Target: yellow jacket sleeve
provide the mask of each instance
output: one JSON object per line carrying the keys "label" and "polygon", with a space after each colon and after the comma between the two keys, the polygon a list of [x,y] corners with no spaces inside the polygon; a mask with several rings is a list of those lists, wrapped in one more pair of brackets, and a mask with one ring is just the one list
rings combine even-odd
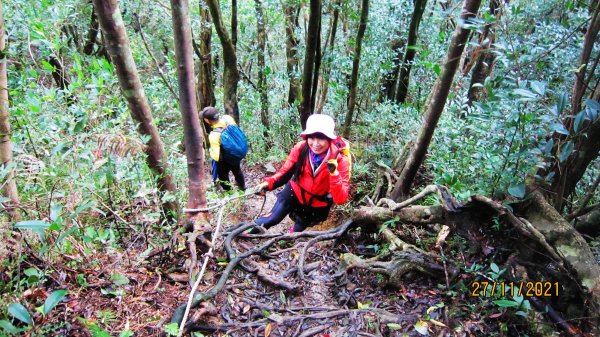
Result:
{"label": "yellow jacket sleeve", "polygon": [[212,131],[209,135],[209,141],[210,145],[209,150],[209,154],[212,159],[218,162],[220,158],[220,147],[221,143],[220,139],[221,137],[221,133],[216,131]]}

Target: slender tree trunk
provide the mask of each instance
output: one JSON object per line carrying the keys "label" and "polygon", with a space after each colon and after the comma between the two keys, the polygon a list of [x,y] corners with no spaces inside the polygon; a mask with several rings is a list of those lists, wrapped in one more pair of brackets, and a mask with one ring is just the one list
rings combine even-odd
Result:
{"label": "slender tree trunk", "polygon": [[[204,182],[204,172],[203,165],[204,161],[203,136],[203,130],[201,126],[196,105],[196,97],[195,92],[193,50],[188,0],[171,0],[172,18],[178,74],[179,94],[179,102],[184,131],[184,137],[187,162],[189,199],[188,208],[201,208],[206,206],[206,188]],[[188,221],[204,213],[187,213]]]}
{"label": "slender tree trunk", "polygon": [[[483,98],[484,90],[482,86],[488,76],[489,77],[493,69],[495,58],[495,54],[491,52],[491,48],[495,41],[495,23],[490,23],[485,26],[479,40],[479,45],[475,51],[473,56],[475,64],[471,74],[471,80],[468,93],[467,92],[468,103],[470,106],[474,102],[478,102]],[[500,18],[501,13],[500,8],[500,0],[490,0],[489,7],[491,15],[496,17],[496,23]]]}
{"label": "slender tree trunk", "polygon": [[317,45],[319,41],[318,35],[319,31],[319,24],[321,16],[321,0],[310,0],[310,13],[309,17],[308,30],[306,34],[306,48],[302,81],[302,90],[299,109],[300,118],[302,129],[306,128],[306,121],[312,112],[313,101],[312,92],[313,79],[315,66],[315,62],[317,58]]}
{"label": "slender tree trunk", "polygon": [[[562,211],[566,199],[575,191],[575,187],[582,177],[590,163],[597,158],[600,153],[600,118],[590,121],[584,120],[578,131],[574,129],[573,117],[565,116],[563,123],[569,131],[569,137],[557,133],[553,135],[555,159],[549,163],[549,168],[537,173],[543,177],[553,173],[551,185],[547,190],[547,195],[550,201],[557,210]],[[599,6],[592,15],[591,21],[584,38],[578,69],[580,69],[576,74],[576,80],[573,87],[572,105],[570,115],[575,117],[582,109],[583,101],[590,81],[593,77],[594,65],[588,75],[586,66],[590,63],[591,53],[594,48],[600,28]],[[573,150],[565,160],[561,161],[557,159],[564,148],[572,146]],[[592,88],[589,95],[593,95]]]}
{"label": "slender tree trunk", "polygon": [[237,58],[235,46],[224,25],[218,1],[216,0],[206,0],[212,17],[217,34],[221,42],[223,53],[223,73],[224,107],[225,113],[231,115],[239,125],[239,112],[237,96],[237,88],[240,77],[237,67]]}
{"label": "slender tree trunk", "polygon": [[415,0],[414,5],[415,7],[411,19],[407,43],[403,61],[400,71],[398,87],[396,94],[396,101],[399,103],[404,103],[407,97],[410,78],[410,74],[413,62],[416,54],[416,50],[419,26],[426,6],[427,0]]}
{"label": "slender tree trunk", "polygon": [[406,41],[398,38],[394,38],[391,43],[392,51],[395,56],[392,62],[392,69],[384,76],[384,80],[382,85],[383,89],[382,91],[381,98],[386,98],[391,101],[395,99],[399,72],[400,68],[400,61],[403,57],[402,48],[406,45]]}
{"label": "slender tree trunk", "polygon": [[205,107],[210,106],[214,106],[216,102],[214,91],[214,85],[212,59],[211,41],[212,29],[212,24],[208,8],[203,0],[200,0],[200,12],[201,22],[199,47],[200,53],[200,61],[198,77],[198,92],[199,110],[201,110]]}
{"label": "slender tree trunk", "polygon": [[369,5],[369,0],[362,0],[360,21],[356,40],[350,86],[350,92],[348,100],[348,110],[346,116],[343,131],[344,138],[349,138],[351,125],[353,117],[354,110],[356,103],[357,89],[359,76],[360,56],[361,58],[362,42],[368,21]]}
{"label": "slender tree trunk", "polygon": [[269,137],[268,99],[267,90],[268,89],[265,70],[266,71],[265,53],[266,45],[266,27],[262,0],[255,0],[257,27],[258,57],[257,56],[258,70],[258,88],[260,93],[261,109],[260,117],[264,128],[263,135],[267,142],[266,145],[268,147],[272,137]]}
{"label": "slender tree trunk", "polygon": [[92,12],[90,22],[90,28],[87,35],[87,39],[83,49],[84,54],[88,55],[92,55],[96,43],[99,30],[99,25],[97,15],[95,9],[92,4]]}
{"label": "slender tree trunk", "polygon": [[66,96],[67,105],[71,105],[76,102],[76,98],[69,92],[67,92],[68,87],[70,83],[68,79],[65,75],[65,71],[63,67],[61,62],[53,56],[49,56],[48,63],[54,67],[52,72],[52,76],[56,84],[59,88]]}
{"label": "slender tree trunk", "polygon": [[231,12],[232,10],[231,17],[231,40],[234,47],[235,49],[237,45],[238,27],[238,18],[237,13],[238,15],[237,4],[237,0],[232,0],[231,3]]}
{"label": "slender tree trunk", "polygon": [[600,6],[597,6],[593,12],[590,24],[585,34],[584,39],[583,46],[580,58],[580,67],[575,73],[575,83],[573,87],[573,91],[571,105],[573,114],[577,114],[582,108],[582,99],[586,90],[586,84],[593,75],[593,73],[587,75],[588,65],[594,45],[600,29]]}
{"label": "slender tree trunk", "polygon": [[[431,94],[431,98],[424,116],[424,122],[407,160],[401,172],[398,180],[391,194],[392,200],[400,200],[404,198],[408,195],[418,169],[422,164],[425,158],[426,153],[439,119],[444,108],[453,79],[459,65],[460,61],[470,30],[463,29],[461,25],[457,25],[451,42],[448,51],[446,61],[441,74],[435,84]],[[461,22],[465,22],[476,16],[482,0],[465,0],[461,15]]]}
{"label": "slender tree trunk", "polygon": [[286,2],[283,4],[286,26],[285,30],[286,32],[286,48],[287,72],[289,79],[288,105],[293,106],[299,95],[300,91],[300,83],[298,65],[299,65],[298,52],[298,42],[295,35],[295,31],[298,26],[298,21],[299,9],[290,3]]}
{"label": "slender tree trunk", "polygon": [[[0,0],[0,165],[4,168],[11,167],[13,163],[10,122],[9,117],[9,111],[7,71],[7,61],[5,41],[5,25],[3,15],[3,10],[2,1]],[[10,169],[3,182],[2,195],[11,201],[3,204],[6,209],[11,220],[15,222],[20,220],[20,216],[17,210],[20,202],[14,175],[14,170]],[[0,230],[0,237],[5,237],[3,236],[11,231],[10,224],[2,222]],[[8,228],[3,228],[5,224]]]}
{"label": "slender tree trunk", "polygon": [[[166,155],[157,129],[153,121],[152,113],[143,89],[131,51],[129,42],[121,15],[117,0],[93,0],[98,15],[99,21],[105,37],[105,41],[108,52],[115,67],[122,92],[127,102],[133,118],[138,124],[138,132],[142,135],[150,137],[146,152],[148,165],[157,176],[159,191],[176,194],[176,190],[171,176],[168,172]],[[164,202],[162,206],[168,217],[174,217],[179,208],[176,202]]]}
{"label": "slender tree trunk", "polygon": [[323,61],[323,68],[321,78],[320,96],[317,101],[315,111],[321,113],[325,104],[328,92],[329,80],[335,48],[335,41],[338,23],[340,4],[339,0],[337,0],[332,4],[333,8],[332,21],[330,29],[329,39],[322,57]]}
{"label": "slender tree trunk", "polygon": [[[314,113],[315,106],[317,98],[317,91],[319,79],[319,74],[321,66],[322,56],[321,38],[322,30],[322,17],[323,16],[319,15],[318,22],[318,26],[315,43],[316,47],[314,65],[312,81],[311,87],[310,102],[310,112]],[[319,13],[322,13],[322,4],[319,8]]]}

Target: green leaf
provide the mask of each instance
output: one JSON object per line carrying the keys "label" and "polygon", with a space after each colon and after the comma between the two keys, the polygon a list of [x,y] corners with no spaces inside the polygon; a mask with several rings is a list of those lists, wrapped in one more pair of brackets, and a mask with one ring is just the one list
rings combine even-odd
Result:
{"label": "green leaf", "polygon": [[1,328],[3,332],[10,334],[16,334],[25,331],[25,329],[16,328],[12,323],[6,320],[0,320],[0,330]]}
{"label": "green leaf", "polygon": [[554,141],[555,140],[551,139],[545,144],[543,154],[546,156],[550,156],[552,150],[554,146]]}
{"label": "green leaf", "polygon": [[130,330],[126,330],[122,332],[119,335],[119,337],[129,337],[134,336],[134,333]]}
{"label": "green leaf", "polygon": [[174,322],[172,323],[170,323],[164,326],[163,329],[168,336],[177,336],[179,329],[178,323]]}
{"label": "green leaf", "polygon": [[527,318],[528,316],[526,312],[519,310],[520,311],[516,311],[515,314],[516,315],[521,316]]}
{"label": "green leaf", "polygon": [[111,281],[112,281],[114,285],[119,286],[129,284],[130,280],[124,275],[116,272],[111,275]]}
{"label": "green leaf", "polygon": [[421,321],[421,320],[414,324],[414,326],[415,330],[420,334],[425,336],[429,335],[428,326],[428,325],[425,321]]}
{"label": "green leaf", "polygon": [[540,95],[544,95],[546,91],[546,83],[537,81],[532,81],[531,83],[531,87],[535,92],[536,93]]}
{"label": "green leaf", "polygon": [[395,323],[387,323],[388,328],[390,328],[392,330],[399,330],[403,327],[399,324]]}
{"label": "green leaf", "polygon": [[111,337],[111,335],[107,332],[101,328],[95,323],[92,323],[87,325],[88,329],[89,329],[92,336],[93,337]]}
{"label": "green leaf", "polygon": [[551,127],[553,131],[564,135],[568,135],[570,134],[569,132],[562,123],[553,123],[551,126]]}
{"label": "green leaf", "polygon": [[18,303],[13,303],[8,306],[8,311],[12,316],[21,321],[29,325],[33,324],[32,323],[32,319],[27,309],[22,305]]}
{"label": "green leaf", "polygon": [[559,160],[560,162],[564,162],[570,156],[574,149],[574,145],[572,141],[568,141],[566,144],[561,147],[561,150],[559,156]]}
{"label": "green leaf", "polygon": [[563,92],[559,94],[557,105],[557,115],[561,115],[564,110],[568,102],[568,97],[567,93]]}
{"label": "green leaf", "polygon": [[576,115],[573,128],[574,132],[578,132],[585,119],[586,115],[585,111],[581,111]]}
{"label": "green leaf", "polygon": [[59,290],[56,290],[51,293],[45,301],[44,303],[43,310],[43,314],[46,315],[65,297],[68,292],[67,290],[63,289]]}
{"label": "green leaf", "polygon": [[441,70],[441,68],[439,64],[435,64],[433,67],[433,70],[437,76],[440,76]]}
{"label": "green leaf", "polygon": [[586,99],[585,101],[585,105],[589,108],[593,109],[597,111],[600,110],[600,103],[595,100],[591,99]]}
{"label": "green leaf", "polygon": [[491,272],[498,273],[500,271],[499,267],[494,263],[492,262],[490,266],[490,269],[493,271]]}
{"label": "green leaf", "polygon": [[513,94],[529,99],[533,99],[537,97],[537,95],[529,90],[525,89],[515,89],[514,91],[513,89]]}
{"label": "green leaf", "polygon": [[50,223],[46,221],[40,220],[27,220],[25,221],[21,221],[14,224],[14,228],[19,229],[45,229],[49,227]]}
{"label": "green leaf", "polygon": [[525,196],[526,188],[524,184],[519,184],[521,185],[514,185],[509,187],[508,189],[508,193],[513,196],[517,198],[522,198]]}
{"label": "green leaf", "polygon": [[519,303],[512,300],[502,299],[498,300],[493,301],[494,304],[500,307],[505,308],[514,308],[519,306]]}

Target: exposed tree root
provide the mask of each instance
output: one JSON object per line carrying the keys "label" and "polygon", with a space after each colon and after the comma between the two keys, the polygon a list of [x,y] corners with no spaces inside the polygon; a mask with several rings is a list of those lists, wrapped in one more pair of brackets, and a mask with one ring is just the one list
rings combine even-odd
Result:
{"label": "exposed tree root", "polygon": [[[299,286],[291,284],[271,275],[254,264],[243,262],[247,257],[260,254],[265,251],[275,243],[284,240],[294,240],[301,237],[315,237],[313,243],[319,241],[340,237],[350,226],[353,222],[349,222],[344,225],[324,232],[310,231],[281,235],[273,236],[261,244],[244,252],[237,252],[232,245],[232,241],[239,235],[246,230],[254,226],[254,223],[241,223],[227,230],[227,234],[224,241],[224,248],[229,258],[229,262],[215,286],[205,293],[195,293],[190,304],[190,308],[195,308],[201,303],[214,297],[224,288],[227,280],[234,269],[239,266],[247,272],[254,273],[263,281],[271,285],[290,291],[297,291]],[[184,303],[174,311],[171,321],[180,324],[182,320],[186,307]],[[304,269],[304,262],[298,266],[298,273]],[[185,332],[189,329],[190,325],[186,325]]]}
{"label": "exposed tree root", "polygon": [[[564,308],[570,318],[590,316],[598,326],[600,307],[600,271],[596,261],[588,245],[580,234],[550,205],[539,191],[533,190],[528,201],[513,206],[522,217],[518,216],[501,204],[483,196],[472,196],[466,205],[457,204],[447,190],[431,184],[414,197],[398,204],[385,198],[378,203],[387,207],[363,207],[353,212],[352,219],[364,228],[374,224],[380,228],[380,224],[393,219],[401,223],[428,224],[438,223],[447,225],[455,232],[473,241],[468,233],[475,231],[483,224],[489,223],[494,215],[505,221],[521,234],[524,240],[521,244],[515,241],[514,248],[523,256],[523,260],[542,259],[537,263],[533,263],[526,269],[531,269],[530,276],[541,277],[540,271],[551,277],[547,279],[569,280],[561,283],[562,290],[567,298],[573,298],[577,292],[581,302],[587,304],[587,309]],[[391,285],[400,285],[400,280],[396,279],[411,271],[415,270],[438,277],[442,271],[433,256],[414,251],[415,247],[397,238],[386,228],[382,233],[385,239],[392,243],[391,247],[394,251],[390,261],[381,261],[381,257],[368,260],[361,259],[352,254],[345,254],[343,258],[349,268],[365,268],[386,275]],[[432,206],[409,206],[431,193],[437,193],[440,197],[442,205]],[[542,267],[546,264],[553,264],[555,269]],[[562,327],[567,331],[571,330],[566,322]],[[555,320],[560,316],[554,315]]]}
{"label": "exposed tree root", "polygon": [[305,274],[304,265],[307,253],[309,248],[317,242],[341,237],[353,223],[352,221],[348,221],[340,226],[332,229],[328,231],[320,232],[316,232],[319,233],[316,237],[307,242],[300,254],[298,265],[298,274],[300,279],[305,280],[304,272]]}

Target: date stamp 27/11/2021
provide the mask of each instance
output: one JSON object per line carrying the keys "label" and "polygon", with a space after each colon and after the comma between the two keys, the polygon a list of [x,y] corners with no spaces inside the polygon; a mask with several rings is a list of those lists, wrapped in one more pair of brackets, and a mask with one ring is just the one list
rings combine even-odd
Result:
{"label": "date stamp 27/11/2021", "polygon": [[559,282],[542,282],[538,281],[518,282],[500,282],[476,281],[470,284],[470,295],[474,297],[490,297],[497,296],[502,297],[507,296],[544,297],[558,297],[560,288]]}

